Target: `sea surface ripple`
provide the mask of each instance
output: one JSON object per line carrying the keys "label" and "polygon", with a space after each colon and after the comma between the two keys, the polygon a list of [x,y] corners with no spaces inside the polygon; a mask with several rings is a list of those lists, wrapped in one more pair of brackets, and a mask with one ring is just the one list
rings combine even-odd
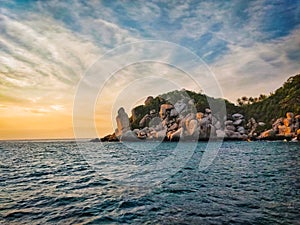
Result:
{"label": "sea surface ripple", "polygon": [[[300,143],[270,142],[224,142],[212,165],[204,171],[198,171],[198,165],[207,144],[199,142],[191,159],[173,175],[164,177],[161,183],[149,186],[149,180],[140,181],[136,184],[123,182],[121,175],[119,180],[114,179],[120,168],[115,160],[101,160],[101,165],[105,170],[105,174],[101,172],[101,167],[92,167],[79,149],[75,141],[1,141],[0,146],[0,224],[157,224],[300,224]],[[103,144],[86,142],[81,144],[87,145],[89,149],[96,149],[105,152],[111,157],[127,164],[127,171],[120,171],[129,173],[136,164],[145,165],[152,160],[160,160],[172,153],[177,143],[162,143],[149,152],[143,151],[148,143],[140,143],[141,152],[137,143],[135,154],[125,154],[127,147],[119,143],[107,143]]]}

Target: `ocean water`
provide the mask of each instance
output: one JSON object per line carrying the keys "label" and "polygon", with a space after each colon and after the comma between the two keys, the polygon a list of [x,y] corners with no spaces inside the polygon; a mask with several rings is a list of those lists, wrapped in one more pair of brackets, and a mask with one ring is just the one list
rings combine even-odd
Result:
{"label": "ocean water", "polygon": [[191,144],[184,142],[178,150],[184,154],[173,154],[179,143],[137,143],[126,145],[119,143],[98,143],[63,141],[0,141],[0,224],[160,224],[300,224],[300,143],[270,142],[224,142],[209,168],[199,170],[199,164],[206,151],[206,143],[196,143],[192,152],[188,150]]}

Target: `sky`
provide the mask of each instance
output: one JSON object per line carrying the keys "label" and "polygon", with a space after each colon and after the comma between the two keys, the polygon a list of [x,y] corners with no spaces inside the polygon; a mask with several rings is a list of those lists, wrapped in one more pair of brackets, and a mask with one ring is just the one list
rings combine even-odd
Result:
{"label": "sky", "polygon": [[[178,46],[179,52],[189,52],[200,58],[202,64],[206,66],[214,78],[224,97],[235,103],[240,96],[257,96],[262,93],[269,94],[281,86],[287,78],[300,72],[300,0],[271,0],[191,1],[114,1],[78,0],[68,1],[50,0],[46,1],[32,0],[1,0],[0,7],[0,139],[57,138],[73,138],[73,106],[80,83],[93,66],[107,63],[103,57],[110,53],[118,53],[118,58],[110,58],[115,62],[126,59],[129,53],[119,52],[120,46],[129,45],[134,53],[147,54],[147,45],[133,44],[151,40],[166,44],[155,50],[161,54],[161,62],[141,62],[124,66],[108,76],[99,72],[99,87],[97,100],[95,104],[96,124],[101,125],[98,134],[102,136],[113,131],[114,127],[113,122],[118,107],[125,105],[126,112],[133,106],[142,102],[149,95],[156,95],[170,90],[183,88],[200,91],[187,73],[174,65],[163,63],[178,53],[171,52],[167,49],[169,45]],[[177,59],[178,63],[188,59],[183,57]],[[193,78],[201,81],[201,74]]]}

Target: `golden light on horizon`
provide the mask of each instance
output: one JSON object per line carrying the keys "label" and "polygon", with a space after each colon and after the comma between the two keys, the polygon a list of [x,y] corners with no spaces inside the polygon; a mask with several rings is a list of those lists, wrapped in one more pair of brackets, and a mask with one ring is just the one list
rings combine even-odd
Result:
{"label": "golden light on horizon", "polygon": [[73,138],[72,117],[69,115],[63,114],[59,112],[46,112],[41,109],[40,111],[34,110],[30,111],[25,107],[18,107],[16,110],[16,107],[12,107],[12,109],[7,108],[8,112],[3,113],[2,109],[2,114],[0,120],[0,139],[4,140],[9,139],[40,139],[63,138]]}

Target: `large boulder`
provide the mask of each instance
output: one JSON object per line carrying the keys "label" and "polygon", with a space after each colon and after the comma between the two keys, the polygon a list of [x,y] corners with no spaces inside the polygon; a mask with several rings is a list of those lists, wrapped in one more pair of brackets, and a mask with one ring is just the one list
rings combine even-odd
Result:
{"label": "large boulder", "polygon": [[184,111],[187,107],[187,106],[184,102],[183,100],[180,100],[174,104],[174,107],[178,113],[179,114]]}
{"label": "large boulder", "polygon": [[212,113],[211,109],[207,108],[205,110],[205,114],[211,114]]}
{"label": "large boulder", "polygon": [[152,96],[148,96],[144,103],[146,106],[150,105],[154,98]]}
{"label": "large boulder", "polygon": [[130,124],[129,120],[128,115],[125,111],[123,107],[122,107],[118,110],[118,114],[116,118],[117,125],[117,129],[116,136],[121,136],[126,132],[130,130]]}
{"label": "large boulder", "polygon": [[243,119],[244,117],[242,114],[236,113],[232,115],[232,117],[234,120]]}
{"label": "large boulder", "polygon": [[283,122],[284,118],[279,118],[272,124],[272,128],[277,134],[278,130],[278,126],[285,124]]}
{"label": "large boulder", "polygon": [[169,136],[168,134],[168,139],[171,141],[178,141],[183,135],[183,128],[179,128],[179,129],[173,132],[170,132]]}
{"label": "large boulder", "polygon": [[150,122],[151,118],[149,114],[147,114],[140,120],[139,125],[140,127],[144,127]]}
{"label": "large boulder", "polygon": [[233,124],[235,126],[240,126],[243,122],[243,120],[242,119],[238,119],[234,121]]}
{"label": "large boulder", "polygon": [[248,129],[249,133],[249,137],[257,136],[256,135],[256,131],[258,124],[254,118],[253,117],[249,119],[247,125],[245,126],[247,126],[249,130]]}
{"label": "large boulder", "polygon": [[207,127],[210,123],[211,125],[211,122],[209,118],[207,117],[202,118],[199,122],[200,126]]}
{"label": "large boulder", "polygon": [[241,134],[245,134],[246,132],[245,128],[242,126],[241,126],[237,128],[237,131]]}
{"label": "large boulder", "polygon": [[225,130],[235,131],[236,130],[235,126],[231,125],[227,125],[225,128]]}
{"label": "large boulder", "polygon": [[225,122],[225,126],[229,126],[233,125],[233,121],[231,120],[226,120]]}
{"label": "large boulder", "polygon": [[162,104],[160,108],[160,110],[159,114],[161,119],[165,119],[170,112],[172,108],[173,110],[174,106],[170,104]]}
{"label": "large boulder", "polygon": [[283,120],[283,124],[287,127],[290,127],[293,123],[293,119],[291,118],[286,118]]}
{"label": "large boulder", "polygon": [[178,115],[178,113],[175,108],[174,108],[170,110],[170,117],[177,117]]}
{"label": "large boulder", "polygon": [[293,119],[294,118],[294,114],[292,112],[288,112],[287,111],[286,116],[288,119]]}
{"label": "large boulder", "polygon": [[151,127],[155,128],[161,124],[161,119],[159,117],[155,117],[151,119],[149,123],[149,127]]}
{"label": "large boulder", "polygon": [[129,130],[125,132],[124,132],[120,138],[120,141],[138,141],[138,139],[134,132],[130,130]]}
{"label": "large boulder", "polygon": [[225,137],[231,138],[234,134],[235,132],[231,130],[224,130],[225,134]]}
{"label": "large boulder", "polygon": [[276,132],[272,129],[262,132],[258,138],[261,139],[269,137],[275,137],[276,136]]}

